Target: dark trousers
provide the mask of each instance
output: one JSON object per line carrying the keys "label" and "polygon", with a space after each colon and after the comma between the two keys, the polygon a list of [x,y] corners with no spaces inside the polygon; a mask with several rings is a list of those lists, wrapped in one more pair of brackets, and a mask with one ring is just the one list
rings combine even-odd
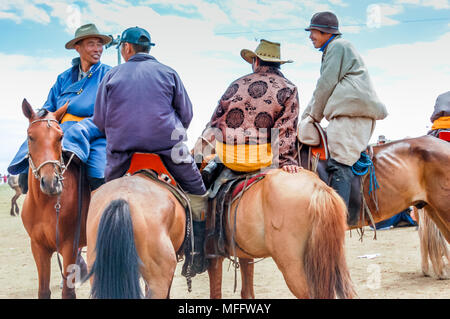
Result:
{"label": "dark trousers", "polygon": [[328,172],[332,175],[331,180],[330,186],[342,197],[348,209],[349,206],[350,195],[351,189],[351,185],[354,174],[353,174],[351,166],[346,165],[342,164],[331,158],[329,158],[328,163]]}

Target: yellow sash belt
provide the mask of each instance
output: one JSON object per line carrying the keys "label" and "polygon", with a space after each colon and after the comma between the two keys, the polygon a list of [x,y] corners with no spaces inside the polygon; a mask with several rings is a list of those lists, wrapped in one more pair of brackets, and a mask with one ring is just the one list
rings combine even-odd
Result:
{"label": "yellow sash belt", "polygon": [[223,162],[225,166],[235,171],[244,172],[249,172],[258,170],[271,165],[272,161],[272,152],[270,143],[257,145],[250,144],[229,145],[216,141],[216,152],[222,162]]}
{"label": "yellow sash belt", "polygon": [[69,113],[66,113],[63,117],[62,121],[61,119],[61,124],[67,121],[74,121],[78,122],[84,119],[86,117],[79,117]]}

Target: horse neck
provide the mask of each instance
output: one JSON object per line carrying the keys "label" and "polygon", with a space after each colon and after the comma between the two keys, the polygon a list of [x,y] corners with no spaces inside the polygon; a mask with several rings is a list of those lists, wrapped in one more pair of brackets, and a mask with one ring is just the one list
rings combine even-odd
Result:
{"label": "horse neck", "polygon": [[[423,143],[414,139],[405,139],[382,145],[373,146],[373,156],[372,160],[374,167],[374,172],[379,188],[374,190],[371,195],[368,194],[370,181],[370,171],[364,178],[364,194],[366,202],[376,222],[387,219],[399,213],[407,207],[416,204],[409,199],[423,191],[421,182],[424,178],[423,169],[421,169],[421,164],[422,160],[420,156],[416,156],[412,151],[414,148],[420,150],[425,149]],[[405,182],[405,178],[409,178],[414,176],[418,180],[409,180]],[[405,184],[411,185],[408,189],[404,189]],[[366,225],[370,222],[365,217]]]}

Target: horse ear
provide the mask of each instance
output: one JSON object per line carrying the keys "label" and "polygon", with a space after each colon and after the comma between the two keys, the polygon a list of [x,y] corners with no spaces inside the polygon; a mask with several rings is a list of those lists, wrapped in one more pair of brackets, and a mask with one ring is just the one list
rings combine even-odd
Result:
{"label": "horse ear", "polygon": [[26,99],[24,99],[22,103],[22,110],[24,115],[29,119],[33,118],[35,115],[35,113],[32,107]]}
{"label": "horse ear", "polygon": [[54,115],[57,121],[60,122],[64,116],[66,114],[69,102],[68,100],[63,106],[54,112]]}

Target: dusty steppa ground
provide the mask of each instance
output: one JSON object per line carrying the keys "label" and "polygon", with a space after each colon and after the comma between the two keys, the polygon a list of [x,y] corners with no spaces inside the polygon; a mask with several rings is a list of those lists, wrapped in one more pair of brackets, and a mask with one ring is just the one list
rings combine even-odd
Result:
{"label": "dusty steppa ground", "polygon": [[[359,235],[354,231],[346,233],[346,258],[355,287],[360,298],[386,298],[390,299],[403,298],[450,298],[450,280],[438,280],[434,277],[424,277],[421,272],[419,239],[415,227],[406,227],[377,232],[378,240],[372,240],[373,232],[366,227],[363,243],[359,241]],[[9,217],[10,202],[13,192],[7,185],[1,184],[0,192],[0,298],[7,299],[36,298],[38,284],[36,267],[31,252],[28,236],[22,224],[20,217]],[[256,298],[293,298],[274,262],[269,258],[255,264],[255,290]],[[180,275],[182,263],[179,262],[171,291],[171,298],[209,298],[209,286],[208,275],[204,273],[193,278],[191,294],[188,292],[185,278]],[[238,289],[234,294],[234,269],[226,259],[224,263],[223,298],[240,298],[240,273],[237,271]],[[52,261],[52,275],[51,282],[52,298],[61,298],[61,291],[59,287],[61,278],[55,254]],[[89,298],[89,282],[77,289],[77,298]],[[358,257],[358,256],[380,254],[372,259]],[[22,204],[23,196],[18,200]]]}

